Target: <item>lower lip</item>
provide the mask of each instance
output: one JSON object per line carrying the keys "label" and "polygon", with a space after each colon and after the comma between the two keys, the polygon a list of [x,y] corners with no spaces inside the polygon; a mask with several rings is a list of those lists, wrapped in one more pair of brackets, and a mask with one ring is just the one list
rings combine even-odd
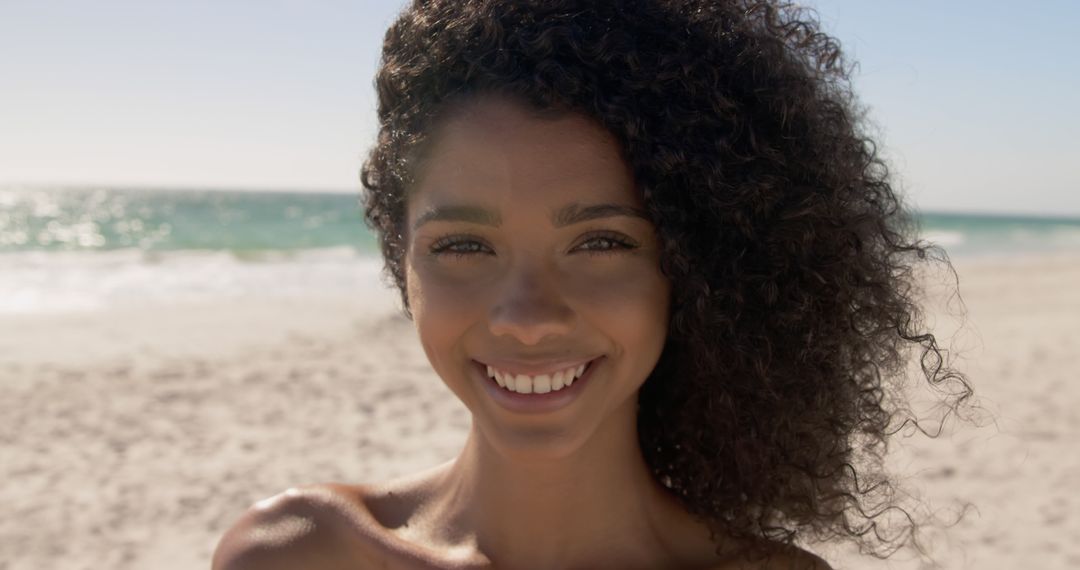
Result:
{"label": "lower lip", "polygon": [[482,381],[485,391],[501,406],[515,413],[534,414],[549,413],[565,407],[575,400],[582,391],[599,363],[600,358],[590,361],[582,376],[578,378],[568,387],[542,394],[535,393],[523,394],[509,390],[500,386],[495,379],[487,376],[486,371],[486,366],[474,361],[474,367]]}

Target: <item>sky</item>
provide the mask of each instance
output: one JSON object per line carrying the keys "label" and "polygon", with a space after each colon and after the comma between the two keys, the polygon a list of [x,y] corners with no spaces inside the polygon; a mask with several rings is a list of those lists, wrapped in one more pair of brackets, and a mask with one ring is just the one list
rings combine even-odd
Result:
{"label": "sky", "polygon": [[[359,167],[375,135],[373,78],[384,30],[404,3],[378,0],[196,0],[167,2],[151,0],[0,0],[0,185],[73,185],[339,191],[357,191]],[[900,189],[914,206],[924,211],[957,211],[1080,216],[1080,36],[1071,28],[1080,18],[1080,1],[1046,0],[1031,2],[895,0],[822,0],[806,4],[817,9],[824,30],[838,39],[851,60],[859,62],[854,82]]]}

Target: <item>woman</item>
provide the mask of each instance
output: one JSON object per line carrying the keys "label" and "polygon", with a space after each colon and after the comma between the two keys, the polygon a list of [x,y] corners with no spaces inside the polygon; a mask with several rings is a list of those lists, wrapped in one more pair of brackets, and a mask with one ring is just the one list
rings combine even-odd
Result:
{"label": "woman", "polygon": [[963,378],[942,367],[933,336],[920,330],[911,266],[924,256],[870,141],[861,135],[838,46],[802,12],[769,2],[638,0],[586,3],[567,0],[416,0],[387,32],[378,79],[380,135],[363,172],[366,214],[433,368],[472,413],[474,424],[457,459],[412,477],[369,485],[322,485],[291,490],[255,505],[225,536],[215,556],[214,568],[828,568],[825,562],[792,543],[847,537],[881,554],[906,541],[913,524],[905,515],[888,535],[880,523],[897,509],[879,463],[902,402],[891,397],[890,381],[902,377],[907,346],[921,347],[928,381],[957,383],[956,399],[969,395]]}

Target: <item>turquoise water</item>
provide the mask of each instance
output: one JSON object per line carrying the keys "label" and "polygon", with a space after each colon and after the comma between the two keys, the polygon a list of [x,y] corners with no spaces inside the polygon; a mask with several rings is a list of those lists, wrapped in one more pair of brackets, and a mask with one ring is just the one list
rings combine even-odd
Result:
{"label": "turquoise water", "polygon": [[364,298],[376,289],[385,289],[376,242],[364,225],[358,195],[338,194],[90,189],[7,189],[0,189],[0,316],[82,312],[149,305],[242,302],[246,300],[340,296]]}
{"label": "turquoise water", "polygon": [[[376,241],[364,225],[357,194],[346,194],[88,189],[0,189],[0,314],[34,314],[101,310],[121,306],[266,298],[326,296],[363,296],[385,287]],[[1080,252],[1080,219],[925,213],[919,217],[922,237],[943,247],[952,258],[1073,251]]]}
{"label": "turquoise water", "polygon": [[0,252],[23,251],[104,251],[133,248],[145,251],[220,250],[233,252],[239,256],[255,252],[303,250],[336,247],[350,247],[363,252],[376,253],[376,243],[363,224],[359,195],[309,193],[164,190],[56,189],[52,190],[0,190]]}
{"label": "turquoise water", "polygon": [[946,213],[923,213],[919,218],[922,238],[940,245],[953,257],[1011,256],[1037,253],[1080,252],[1080,219],[1060,217],[1015,216],[990,214]]}

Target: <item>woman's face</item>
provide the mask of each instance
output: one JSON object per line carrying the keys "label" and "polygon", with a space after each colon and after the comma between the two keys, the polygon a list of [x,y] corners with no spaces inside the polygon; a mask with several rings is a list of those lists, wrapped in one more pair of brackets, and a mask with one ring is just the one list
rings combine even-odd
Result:
{"label": "woman's face", "polygon": [[456,109],[436,130],[407,203],[406,293],[421,341],[433,368],[471,411],[476,424],[490,442],[505,449],[542,449],[549,453],[569,453],[616,415],[636,414],[636,393],[658,360],[666,337],[670,287],[660,270],[657,238],[614,138],[602,128],[579,114],[542,119],[519,105],[497,98],[484,98]]}

